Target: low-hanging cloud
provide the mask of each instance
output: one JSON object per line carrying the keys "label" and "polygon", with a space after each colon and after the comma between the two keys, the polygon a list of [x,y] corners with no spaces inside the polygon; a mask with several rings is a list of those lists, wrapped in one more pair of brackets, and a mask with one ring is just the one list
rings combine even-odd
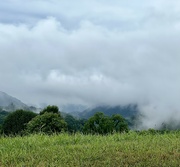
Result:
{"label": "low-hanging cloud", "polygon": [[[0,86],[2,90],[19,98],[26,103],[35,104],[43,103],[60,105],[70,103],[92,105],[124,105],[132,103],[138,104],[140,110],[147,115],[148,120],[144,120],[144,126],[151,127],[163,122],[174,114],[176,118],[180,116],[180,107],[179,103],[180,95],[180,66],[178,65],[180,61],[180,50],[179,46],[180,40],[180,25],[177,14],[178,10],[177,5],[178,1],[173,1],[169,10],[169,15],[167,15],[168,1],[165,2],[164,9],[160,4],[164,2],[158,1],[153,1],[147,4],[142,4],[145,10],[139,12],[137,7],[125,4],[118,8],[119,3],[108,7],[108,1],[100,9],[94,8],[93,14],[89,13],[90,9],[84,10],[81,12],[72,9],[69,13],[63,10],[59,13],[57,9],[48,11],[47,5],[43,10],[38,11],[38,7],[33,9],[29,8],[25,5],[26,10],[20,11],[27,14],[18,20],[11,22],[12,17],[9,15],[6,23],[4,18],[0,24],[0,80],[1,78]],[[45,3],[54,6],[59,3],[56,1],[46,1]],[[91,8],[95,5],[102,4],[92,1]],[[2,4],[10,10],[10,6],[5,2]],[[12,14],[20,12],[13,8]],[[84,2],[81,7],[90,5],[85,2]],[[28,2],[31,8],[34,2]],[[23,20],[23,18],[28,18],[29,22]],[[73,16],[76,22],[71,21]],[[43,2],[39,0],[39,6]],[[65,8],[67,3],[62,4]]]}

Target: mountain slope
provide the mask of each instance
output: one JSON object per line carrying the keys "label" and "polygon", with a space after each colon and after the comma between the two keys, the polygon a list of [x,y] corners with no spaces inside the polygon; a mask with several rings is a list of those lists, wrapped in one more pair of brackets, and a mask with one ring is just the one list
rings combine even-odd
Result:
{"label": "mountain slope", "polygon": [[13,111],[17,109],[24,109],[28,108],[28,106],[16,98],[13,97],[1,91],[0,92],[0,104],[1,108],[2,108],[7,111]]}
{"label": "mountain slope", "polygon": [[126,106],[100,106],[90,109],[85,110],[82,112],[74,112],[74,113],[72,112],[71,114],[77,117],[82,118],[88,119],[88,118],[92,116],[97,112],[102,112],[106,115],[110,116],[114,114],[119,114],[121,115],[125,118],[129,118],[137,115],[138,113],[138,109],[137,105],[128,105]]}

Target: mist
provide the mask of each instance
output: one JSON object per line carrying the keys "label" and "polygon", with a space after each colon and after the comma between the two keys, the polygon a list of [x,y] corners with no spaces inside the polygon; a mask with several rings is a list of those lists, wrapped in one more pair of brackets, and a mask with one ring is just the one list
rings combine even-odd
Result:
{"label": "mist", "polygon": [[[4,2],[1,7],[1,12],[5,17],[0,17],[0,84],[1,90],[10,94],[20,99],[27,104],[31,104],[38,105],[43,103],[60,105],[71,104],[81,104],[89,106],[108,105],[114,106],[119,105],[137,104],[141,113],[145,115],[143,121],[142,127],[146,128],[153,127],[158,127],[164,122],[170,119],[180,121],[180,65],[179,67],[180,58],[179,54],[180,32],[178,1],[173,1],[170,6],[168,1],[155,1],[144,3],[137,1],[137,4],[142,3],[143,9],[135,5],[133,6],[129,3],[118,2],[112,1],[112,3],[106,2],[102,5],[102,1],[98,3],[93,0],[91,4],[84,2],[78,8],[78,2],[67,7],[67,3],[63,3],[58,1],[39,1],[34,9],[35,0],[24,4],[24,9],[20,9],[20,0],[13,6],[8,2]],[[43,3],[45,8],[39,8]],[[54,6],[61,6],[60,9]],[[49,10],[54,7],[55,10]]]}

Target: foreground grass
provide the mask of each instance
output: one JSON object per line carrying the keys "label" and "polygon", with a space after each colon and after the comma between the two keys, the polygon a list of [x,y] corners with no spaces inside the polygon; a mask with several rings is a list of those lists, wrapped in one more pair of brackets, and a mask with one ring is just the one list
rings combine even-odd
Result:
{"label": "foreground grass", "polygon": [[12,138],[8,137],[0,137],[0,166],[14,167],[18,166],[23,167],[66,167],[100,167],[137,166],[146,166],[156,167],[170,166],[174,167],[176,166],[180,166],[180,132],[174,132],[167,134],[155,134],[155,135],[146,133],[142,134],[138,134],[134,132],[130,132],[126,134],[115,134],[106,136],[86,135],[77,134],[73,135],[63,134],[51,136],[41,135],[33,135],[22,137],[16,137]]}

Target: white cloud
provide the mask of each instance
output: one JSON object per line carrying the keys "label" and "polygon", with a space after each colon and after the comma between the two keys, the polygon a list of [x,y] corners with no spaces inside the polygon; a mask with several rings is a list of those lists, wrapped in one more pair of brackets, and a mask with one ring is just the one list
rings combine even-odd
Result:
{"label": "white cloud", "polygon": [[[176,112],[180,110],[179,102],[180,96],[180,69],[179,65],[180,59],[179,53],[180,33],[180,29],[178,1],[173,1],[172,5],[167,1],[138,1],[132,5],[130,1],[124,2],[94,1],[90,2],[78,1],[66,2],[54,1],[24,1],[19,0],[3,2],[2,6],[5,10],[1,10],[0,15],[4,13],[4,18],[0,17],[0,60],[1,64],[0,69],[0,86],[2,90],[17,97],[26,102],[35,104],[44,103],[53,103],[57,104],[66,103],[105,104],[113,105],[122,104],[137,103],[146,114],[159,115],[158,121],[163,113],[165,118],[169,117],[169,112]],[[13,18],[14,14],[22,17]],[[25,8],[19,8],[21,4]],[[156,121],[149,123],[154,125]]]}

